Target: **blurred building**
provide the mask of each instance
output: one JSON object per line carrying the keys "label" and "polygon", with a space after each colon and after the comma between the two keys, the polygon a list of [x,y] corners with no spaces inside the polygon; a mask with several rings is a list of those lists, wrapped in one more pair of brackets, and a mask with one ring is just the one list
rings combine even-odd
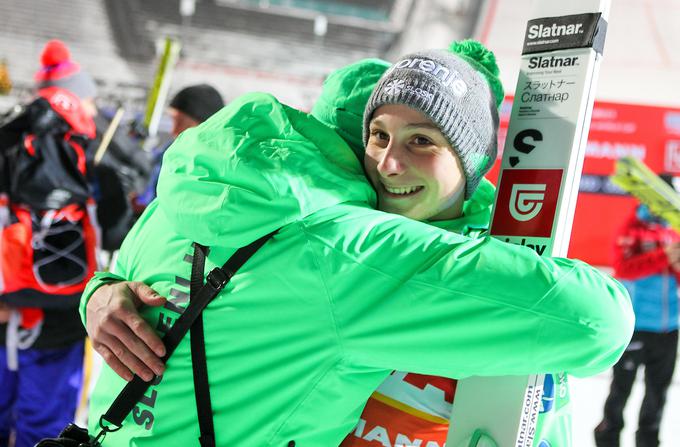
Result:
{"label": "blurred building", "polygon": [[181,56],[173,77],[171,92],[191,83],[206,82],[216,85],[227,99],[252,90],[269,91],[292,106],[309,109],[327,72],[363,57],[387,57],[415,47],[440,46],[446,41],[471,35],[480,2],[460,1],[417,2],[413,0],[112,0],[3,0],[0,4],[3,25],[0,29],[0,58],[7,59],[15,86],[12,97],[0,98],[0,110],[20,96],[29,93],[41,46],[49,38],[60,38],[68,44],[77,60],[97,79],[104,98],[122,98],[141,107],[154,75],[164,38],[173,37],[182,43]]}

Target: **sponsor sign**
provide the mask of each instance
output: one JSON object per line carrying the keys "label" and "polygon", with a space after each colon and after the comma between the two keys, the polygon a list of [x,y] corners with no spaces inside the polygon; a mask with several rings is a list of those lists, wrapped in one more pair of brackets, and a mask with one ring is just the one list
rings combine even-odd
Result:
{"label": "sponsor sign", "polygon": [[596,52],[602,53],[607,26],[600,13],[588,13],[554,17],[549,17],[534,19],[529,21],[526,28],[523,54],[527,54],[575,48],[593,48]]}
{"label": "sponsor sign", "polygon": [[563,173],[562,169],[508,169],[503,171],[498,189],[497,202],[498,206],[494,214],[491,229],[491,235],[538,237],[551,237]]}
{"label": "sponsor sign", "polygon": [[542,376],[535,375],[530,377],[525,393],[519,428],[516,443],[517,446],[532,446],[536,433],[537,419],[542,401],[543,391]]}

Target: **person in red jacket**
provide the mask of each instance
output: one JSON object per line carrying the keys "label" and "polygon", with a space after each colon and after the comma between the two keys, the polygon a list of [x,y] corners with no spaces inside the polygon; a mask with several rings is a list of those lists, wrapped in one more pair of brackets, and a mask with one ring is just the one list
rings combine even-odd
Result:
{"label": "person in red jacket", "polygon": [[614,250],[614,261],[615,277],[621,281],[630,293],[636,318],[634,335],[622,357],[614,367],[610,393],[604,406],[604,417],[595,430],[595,438],[597,447],[619,447],[620,432],[624,425],[623,412],[634,382],[638,367],[645,365],[645,395],[640,409],[636,443],[637,447],[655,447],[659,445],[659,429],[667,391],[673,375],[676,359],[678,340],[678,280],[680,276],[680,235],[662,219],[651,214],[647,206],[640,204],[626,221],[616,236]]}
{"label": "person in red jacket", "polygon": [[[21,255],[5,246],[0,261],[0,271],[22,286],[16,289],[8,287],[7,280],[0,286],[0,446],[31,447],[42,438],[54,434],[74,419],[83,377],[84,342],[86,334],[78,315],[77,305],[82,289],[75,280],[69,286],[72,290],[58,295],[47,290],[51,286],[65,283],[63,277],[87,279],[88,269],[94,270],[96,237],[91,218],[81,231],[65,229],[60,233],[46,223],[42,234],[24,244],[21,238],[15,244],[30,248],[33,264],[28,266],[20,261]],[[71,59],[70,51],[62,41],[50,40],[41,52],[41,67],[35,75],[37,97],[50,104],[43,107],[30,107],[40,103],[37,99],[27,107],[30,126],[39,135],[68,124],[68,130],[59,134],[59,138],[67,134],[83,155],[68,161],[85,170],[85,156],[95,135],[94,123],[96,87],[93,78]],[[0,202],[0,229],[4,231],[16,220],[9,211],[13,198],[10,190]],[[76,220],[86,212],[83,207],[74,205],[69,208],[51,209]],[[21,282],[26,275],[16,273],[24,268],[35,276],[35,284]],[[53,242],[61,233],[71,238],[66,248]],[[38,246],[43,253],[51,251],[50,256],[42,257],[43,265],[35,261]],[[63,195],[71,193],[65,189],[55,191]],[[22,209],[29,209],[28,203],[21,201]],[[42,179],[34,177],[37,185]]]}

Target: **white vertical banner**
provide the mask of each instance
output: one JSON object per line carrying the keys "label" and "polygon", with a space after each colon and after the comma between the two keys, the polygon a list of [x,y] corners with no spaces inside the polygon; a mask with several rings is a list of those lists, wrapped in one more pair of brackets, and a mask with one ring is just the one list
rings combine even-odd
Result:
{"label": "white vertical banner", "polygon": [[[566,256],[569,242],[594,98],[594,91],[606,33],[609,0],[534,0],[531,15],[527,25],[520,69],[499,177],[490,234],[506,242],[529,247],[542,256]],[[509,376],[501,377],[473,377],[459,381],[455,396],[447,447],[468,447],[470,437],[477,428],[491,435],[498,447],[533,447],[542,441],[536,437],[536,426],[539,413],[552,407],[551,393],[565,380],[565,375],[556,370],[554,375]]]}

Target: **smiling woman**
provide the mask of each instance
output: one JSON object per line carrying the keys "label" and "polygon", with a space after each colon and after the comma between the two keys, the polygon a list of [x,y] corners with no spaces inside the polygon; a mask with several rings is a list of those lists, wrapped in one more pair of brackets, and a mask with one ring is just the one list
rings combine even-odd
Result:
{"label": "smiling woman", "polygon": [[[365,154],[363,158],[366,175],[376,192],[378,210],[402,215],[472,238],[482,237],[488,227],[494,190],[490,183],[482,178],[495,160],[498,123],[498,109],[503,92],[493,54],[476,41],[454,42],[448,50],[433,50],[405,56],[383,75],[369,98],[364,117]],[[377,447],[381,445],[422,445],[437,447],[445,445],[456,388],[456,380],[440,376],[416,374],[411,371],[395,371],[385,379],[368,400],[356,428],[344,440],[340,447]]]}
{"label": "smiling woman", "polygon": [[370,125],[369,139],[366,148],[365,166],[368,177],[377,192],[379,208],[383,211],[400,214],[418,220],[437,220],[452,219],[461,216],[465,187],[465,176],[460,162],[451,145],[437,127],[420,112],[404,105],[391,104],[379,107],[376,111]]}
{"label": "smiling woman", "polygon": [[[497,150],[498,106],[504,92],[497,76],[498,71],[493,54],[481,45],[466,43],[463,54],[442,50],[430,50],[404,56],[381,78],[368,102],[364,117],[364,141],[366,145],[364,164],[367,175],[377,193],[379,210],[400,214],[420,221],[439,221],[458,218],[462,215],[464,201],[471,197],[495,160]],[[438,76],[439,72],[446,72],[446,77]]]}

